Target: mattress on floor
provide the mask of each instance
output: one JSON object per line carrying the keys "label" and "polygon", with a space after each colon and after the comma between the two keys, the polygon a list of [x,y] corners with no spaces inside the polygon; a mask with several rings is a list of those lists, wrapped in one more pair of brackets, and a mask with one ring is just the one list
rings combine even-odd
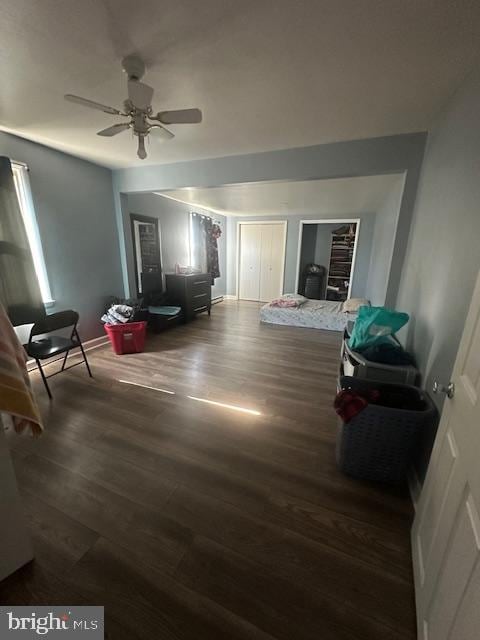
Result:
{"label": "mattress on floor", "polygon": [[268,304],[264,305],[260,310],[260,318],[261,322],[284,325],[305,327],[338,331],[343,331],[347,324],[347,322],[355,319],[356,313],[346,313],[342,312],[342,302],[325,300],[308,300],[298,308],[284,307],[273,307]]}

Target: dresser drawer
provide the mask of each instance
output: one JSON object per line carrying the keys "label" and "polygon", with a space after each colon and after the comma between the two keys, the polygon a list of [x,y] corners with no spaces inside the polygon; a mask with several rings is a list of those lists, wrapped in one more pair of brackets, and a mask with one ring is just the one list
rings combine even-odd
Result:
{"label": "dresser drawer", "polygon": [[203,293],[205,294],[199,294],[191,298],[191,306],[195,312],[199,310],[209,306],[211,302],[209,294]]}
{"label": "dresser drawer", "polygon": [[205,274],[201,274],[197,276],[190,276],[187,280],[187,287],[193,291],[193,290],[204,287],[211,288],[211,277]]}
{"label": "dresser drawer", "polygon": [[203,275],[189,278],[187,286],[187,296],[194,311],[209,305],[211,302],[211,279]]}
{"label": "dresser drawer", "polygon": [[197,274],[191,275],[171,274],[167,274],[167,291],[171,302],[182,307],[185,319],[190,321],[198,312],[207,311],[210,315],[211,301],[211,278],[210,274]]}
{"label": "dresser drawer", "polygon": [[191,299],[195,299],[201,296],[206,296],[211,297],[211,286],[208,284],[199,283],[190,286],[187,292],[187,294]]}

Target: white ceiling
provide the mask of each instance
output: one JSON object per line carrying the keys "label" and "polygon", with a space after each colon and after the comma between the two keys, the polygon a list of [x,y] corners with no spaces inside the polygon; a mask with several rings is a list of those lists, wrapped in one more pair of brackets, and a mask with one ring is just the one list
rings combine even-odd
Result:
{"label": "white ceiling", "polygon": [[285,148],[426,129],[441,106],[476,61],[480,36],[480,3],[467,0],[183,0],[14,0],[2,3],[0,11],[0,127],[110,167],[140,165],[129,132],[104,140],[94,133],[116,121],[115,117],[66,103],[62,94],[75,93],[119,108],[126,95],[125,77],[119,63],[124,55],[138,51],[150,67],[144,80],[156,88],[154,110],[199,107],[205,112],[203,124],[171,127],[176,139],[150,147],[148,159],[142,164],[167,162]]}
{"label": "white ceiling", "polygon": [[304,215],[317,215],[321,218],[342,215],[357,215],[363,213],[376,213],[389,195],[403,180],[403,176],[396,174],[391,175],[290,182],[266,182],[242,184],[202,189],[194,188],[157,192],[158,196],[171,198],[188,204],[193,207],[197,206],[226,216],[268,216],[297,214]]}

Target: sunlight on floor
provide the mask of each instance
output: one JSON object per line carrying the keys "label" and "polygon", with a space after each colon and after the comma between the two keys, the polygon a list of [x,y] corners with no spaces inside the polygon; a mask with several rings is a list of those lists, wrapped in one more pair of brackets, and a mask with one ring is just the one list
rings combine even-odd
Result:
{"label": "sunlight on floor", "polygon": [[203,398],[200,398],[192,396],[186,396],[190,399],[209,404],[241,412],[247,413],[252,415],[261,416],[261,412],[254,410],[234,405],[214,401]]}
{"label": "sunlight on floor", "polygon": [[140,387],[148,389],[153,390],[172,395],[176,395],[174,391],[166,390],[167,389],[158,388],[130,381],[124,380],[119,379],[118,381],[122,383]]}
{"label": "sunlight on floor", "polygon": [[[257,416],[263,415],[259,411],[235,405],[215,401],[188,395],[188,399],[232,410]],[[175,391],[168,390],[130,381],[119,379],[118,381],[122,383],[147,389],[157,391],[171,395],[176,395]]]}

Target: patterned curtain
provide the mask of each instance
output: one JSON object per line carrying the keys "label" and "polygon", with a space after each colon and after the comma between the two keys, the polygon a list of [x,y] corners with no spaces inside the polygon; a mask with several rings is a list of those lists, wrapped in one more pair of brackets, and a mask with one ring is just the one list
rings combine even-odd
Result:
{"label": "patterned curtain", "polygon": [[216,277],[220,277],[218,249],[218,239],[221,235],[221,227],[210,218],[196,213],[191,213],[192,247],[193,267],[197,268],[206,273],[210,273],[212,277],[212,285]]}
{"label": "patterned curtain", "polygon": [[9,158],[0,156],[0,301],[14,326],[34,322],[45,315],[44,307],[19,204]]}
{"label": "patterned curtain", "polygon": [[212,281],[216,278],[220,277],[219,259],[218,250],[218,240],[222,233],[219,225],[211,220],[207,232],[207,252],[208,270],[212,277]]}

